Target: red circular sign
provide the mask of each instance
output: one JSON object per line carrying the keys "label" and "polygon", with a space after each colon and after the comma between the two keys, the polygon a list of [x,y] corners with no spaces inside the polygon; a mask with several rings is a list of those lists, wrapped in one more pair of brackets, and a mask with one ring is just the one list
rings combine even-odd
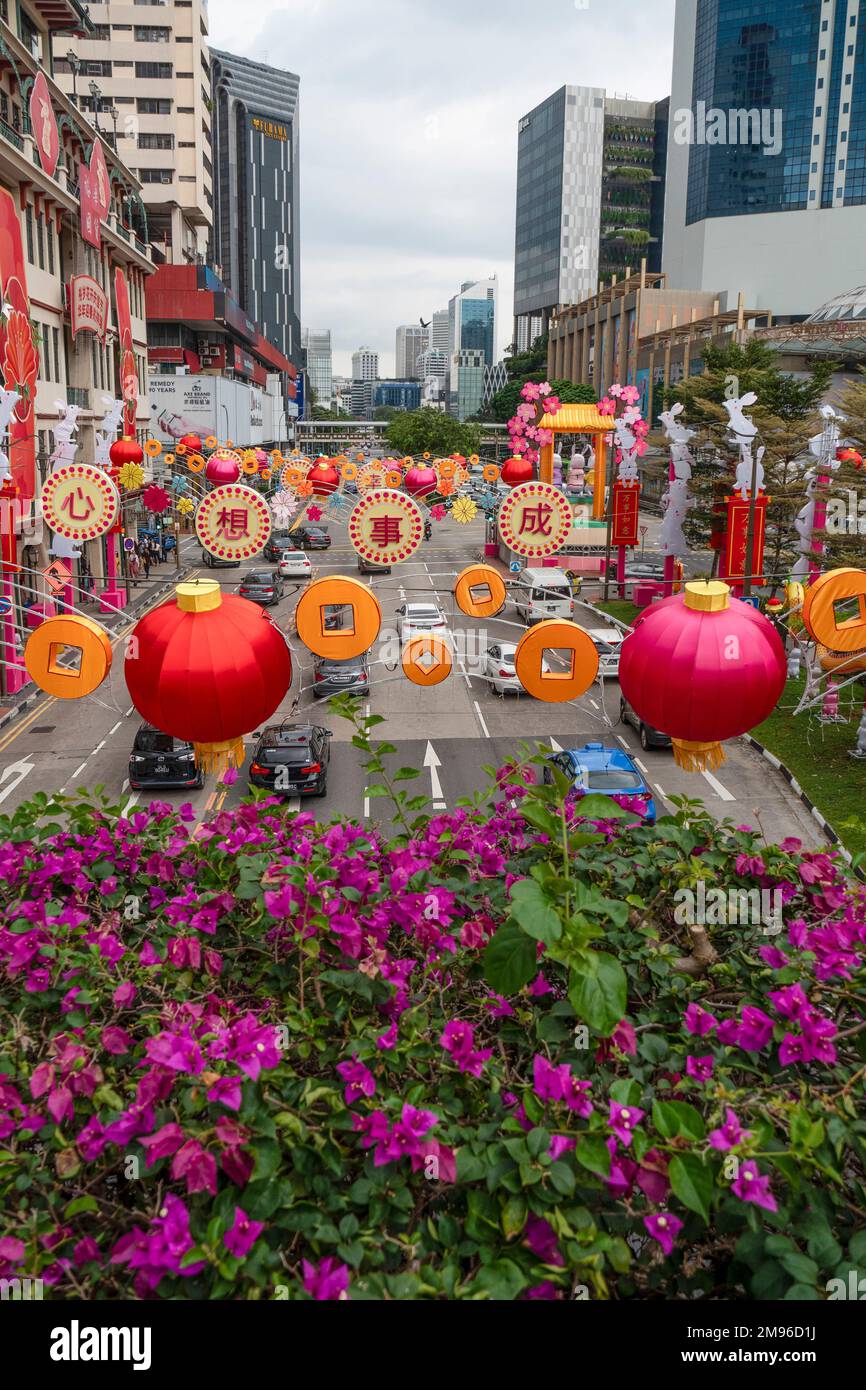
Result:
{"label": "red circular sign", "polygon": [[120,503],[119,491],[106,471],[94,465],[84,464],[70,464],[57,466],[47,477],[42,491],[42,507],[44,519],[53,532],[73,541],[85,541],[94,539],[108,532],[117,520]]}
{"label": "red circular sign", "polygon": [[500,508],[498,526],[500,536],[513,552],[529,559],[547,558],[558,554],[571,532],[573,521],[571,505],[562,493],[552,484],[534,481],[515,486]]}
{"label": "red circular sign", "polygon": [[225,485],[210,493],[199,504],[195,517],[196,533],[202,545],[209,553],[222,559],[247,560],[259,554],[271,535],[272,524],[270,510],[265,500],[254,490],[239,483]]}
{"label": "red circular sign", "polygon": [[367,492],[351,514],[348,526],[350,540],[357,553],[365,559],[388,565],[393,565],[409,559],[421,543],[424,531],[424,518],[420,506],[411,498],[393,489],[375,489]]}

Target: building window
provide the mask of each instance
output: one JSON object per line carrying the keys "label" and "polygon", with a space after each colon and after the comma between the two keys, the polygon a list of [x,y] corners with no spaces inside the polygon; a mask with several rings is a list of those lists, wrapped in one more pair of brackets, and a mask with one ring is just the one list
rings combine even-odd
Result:
{"label": "building window", "polygon": [[171,79],[173,72],[173,65],[168,62],[135,62],[135,74],[137,78],[154,79]]}
{"label": "building window", "polygon": [[87,77],[111,77],[113,70],[112,61],[82,60],[80,68],[81,75]]}
{"label": "building window", "polygon": [[173,171],[170,169],[161,169],[141,169],[138,174],[142,184],[171,184],[173,179]]}
{"label": "building window", "polygon": [[154,133],[143,133],[138,134],[138,148],[143,149],[168,150],[174,149],[174,136],[170,134]]}
{"label": "building window", "polygon": [[36,217],[36,235],[38,262],[40,269],[45,269],[44,229],[41,217]]}
{"label": "building window", "polygon": [[152,43],[170,42],[171,31],[168,27],[156,26],[136,25],[134,28],[134,37],[136,41]]}
{"label": "building window", "polygon": [[52,326],[51,330],[53,341],[56,374],[58,382],[61,381],[61,369],[59,349],[59,331],[57,326]]}
{"label": "building window", "polygon": [[171,98],[138,98],[136,101],[136,108],[139,114],[144,114],[167,115],[171,114],[172,106]]}
{"label": "building window", "polygon": [[55,271],[54,246],[54,232],[52,223],[49,219],[46,224],[47,253],[48,267],[49,273],[53,275]]}
{"label": "building window", "polygon": [[27,259],[30,264],[34,264],[34,244],[33,211],[32,206],[28,204],[25,210],[25,219],[27,250]]}

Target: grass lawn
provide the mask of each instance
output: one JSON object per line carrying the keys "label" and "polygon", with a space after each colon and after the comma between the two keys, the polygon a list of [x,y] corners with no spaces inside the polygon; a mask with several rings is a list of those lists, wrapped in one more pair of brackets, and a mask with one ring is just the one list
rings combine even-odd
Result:
{"label": "grass lawn", "polygon": [[597,602],[594,606],[607,613],[621,622],[632,625],[643,610],[627,600],[618,600],[614,599],[606,602],[602,601]]}
{"label": "grass lawn", "polygon": [[840,712],[848,718],[848,723],[822,725],[819,720],[820,710],[804,712],[795,718],[793,712],[803,690],[803,677],[796,681],[789,681],[778,707],[766,722],[752,731],[754,737],[770,750],[792,771],[805,792],[833,827],[850,853],[866,852],[866,762],[851,759],[848,754],[856,745],[856,737],[863,706],[863,688],[859,685],[847,688],[840,697]]}

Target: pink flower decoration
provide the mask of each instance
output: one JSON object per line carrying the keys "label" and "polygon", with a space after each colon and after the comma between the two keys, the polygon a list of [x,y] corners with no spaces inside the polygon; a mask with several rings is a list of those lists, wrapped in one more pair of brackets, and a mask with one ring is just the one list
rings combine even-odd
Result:
{"label": "pink flower decoration", "polygon": [[616,409],[615,402],[610,397],[606,397],[598,404],[598,413],[603,416],[614,416]]}
{"label": "pink flower decoration", "polygon": [[171,499],[168,493],[161,487],[154,485],[147,488],[143,495],[143,502],[146,510],[159,515],[169,509],[171,503]]}
{"label": "pink flower decoration", "polygon": [[433,520],[437,522],[441,522],[444,521],[447,514],[446,509],[443,504],[435,504],[430,510],[430,515]]}
{"label": "pink flower decoration", "polygon": [[309,521],[314,523],[320,521],[322,517],[322,509],[315,505],[309,507],[306,514]]}
{"label": "pink flower decoration", "polygon": [[538,384],[527,382],[522,389],[521,394],[524,400],[528,402],[538,401],[542,395],[542,389]]}

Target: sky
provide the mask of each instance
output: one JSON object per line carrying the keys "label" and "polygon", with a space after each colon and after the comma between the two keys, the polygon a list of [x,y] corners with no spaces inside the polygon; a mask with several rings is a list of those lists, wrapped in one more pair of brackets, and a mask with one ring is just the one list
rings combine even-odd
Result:
{"label": "sky", "polygon": [[497,345],[500,355],[513,336],[513,273],[517,128],[519,118],[564,84],[602,86],[608,93],[649,101],[670,95],[674,0],[455,0],[209,0],[210,43],[300,75],[300,150],[301,326],[332,332],[335,375],[350,375],[352,351],[364,344],[380,352],[380,377],[395,373],[395,329],[443,308],[466,280],[499,276]]}

